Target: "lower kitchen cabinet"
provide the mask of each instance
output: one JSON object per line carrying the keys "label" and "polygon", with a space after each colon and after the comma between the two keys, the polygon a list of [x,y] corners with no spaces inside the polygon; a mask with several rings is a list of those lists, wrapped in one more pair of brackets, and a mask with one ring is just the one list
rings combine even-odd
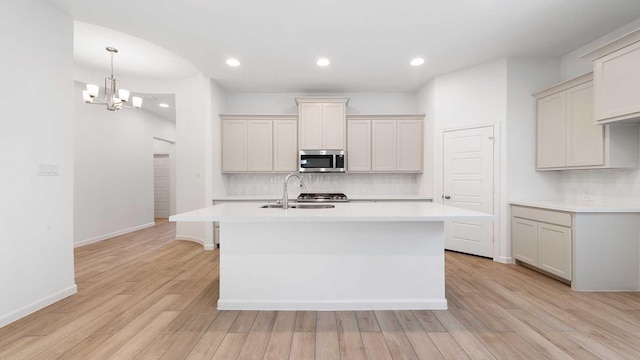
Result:
{"label": "lower kitchen cabinet", "polygon": [[553,277],[570,281],[572,289],[579,291],[640,291],[640,244],[637,237],[640,232],[640,207],[604,205],[588,205],[562,202],[526,201],[514,201],[511,206],[511,236],[513,257],[518,261]]}
{"label": "lower kitchen cabinet", "polygon": [[[513,206],[512,211],[512,233],[513,255],[515,259],[536,267],[566,280],[572,280],[572,254],[571,250],[572,236],[571,218],[569,214],[547,210],[535,209]],[[550,223],[545,221],[554,221]]]}

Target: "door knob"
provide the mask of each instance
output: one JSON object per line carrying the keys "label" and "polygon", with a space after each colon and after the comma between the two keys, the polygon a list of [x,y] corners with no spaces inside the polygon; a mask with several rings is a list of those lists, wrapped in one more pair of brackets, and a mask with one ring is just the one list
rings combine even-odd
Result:
{"label": "door knob", "polygon": [[449,195],[444,195],[444,199],[448,199],[447,200],[451,198]]}

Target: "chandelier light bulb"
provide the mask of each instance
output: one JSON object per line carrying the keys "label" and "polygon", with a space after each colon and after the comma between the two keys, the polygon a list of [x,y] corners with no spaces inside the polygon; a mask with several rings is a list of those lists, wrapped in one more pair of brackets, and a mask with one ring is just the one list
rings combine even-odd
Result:
{"label": "chandelier light bulb", "polygon": [[83,101],[86,103],[90,103],[92,102],[92,98],[89,94],[88,90],[83,90],[82,95],[83,97]]}
{"label": "chandelier light bulb", "polygon": [[87,84],[87,89],[88,95],[92,98],[97,97],[99,94],[99,86],[97,85],[91,84]]}
{"label": "chandelier light bulb", "polygon": [[142,98],[140,97],[134,97],[136,96],[132,97],[132,104],[134,108],[141,108],[142,102]]}
{"label": "chandelier light bulb", "polygon": [[119,90],[118,94],[120,99],[124,102],[127,102],[129,99],[130,92],[127,90],[123,89],[119,89]]}

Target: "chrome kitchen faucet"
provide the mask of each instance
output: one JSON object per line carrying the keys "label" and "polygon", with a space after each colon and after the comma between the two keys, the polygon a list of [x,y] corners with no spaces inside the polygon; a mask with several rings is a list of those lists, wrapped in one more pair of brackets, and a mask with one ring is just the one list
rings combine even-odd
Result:
{"label": "chrome kitchen faucet", "polygon": [[283,185],[283,192],[282,205],[283,209],[287,209],[288,207],[288,183],[290,178],[293,177],[297,177],[301,183],[299,184],[300,188],[304,188],[305,187],[303,178],[300,173],[295,173],[295,172],[287,175],[284,180]]}

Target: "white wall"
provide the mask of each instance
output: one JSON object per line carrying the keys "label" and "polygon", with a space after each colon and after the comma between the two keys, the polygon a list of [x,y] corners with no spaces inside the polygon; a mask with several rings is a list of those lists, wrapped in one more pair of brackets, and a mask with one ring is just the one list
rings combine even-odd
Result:
{"label": "white wall", "polygon": [[536,141],[537,103],[532,94],[559,82],[559,60],[555,58],[509,58],[507,76],[507,108],[506,145],[506,156],[507,200],[529,200],[533,198],[542,200],[557,199],[559,195],[561,176],[556,172],[539,172],[535,171],[536,163]]}
{"label": "white wall", "polygon": [[534,197],[551,198],[558,196],[560,187],[558,174],[535,173],[535,99],[530,95],[535,91],[557,82],[559,75],[559,60],[540,58],[527,59],[505,58],[436,77],[417,93],[420,109],[426,113],[429,120],[427,129],[431,128],[431,137],[427,137],[425,151],[432,147],[431,163],[426,162],[425,174],[421,182],[422,187],[433,186],[434,201],[441,201],[442,187],[442,130],[478,125],[491,124],[496,125],[498,142],[496,146],[501,161],[495,165],[499,168],[500,192],[496,212],[499,219],[494,238],[499,242],[493,257],[498,261],[511,262],[508,201],[513,197],[518,198],[528,196]]}
{"label": "white wall", "polygon": [[[209,151],[210,156],[211,172],[209,179],[211,179],[209,192],[207,194],[209,202],[214,196],[214,194],[227,194],[229,190],[225,188],[225,177],[221,172],[222,165],[221,154],[221,122],[219,114],[227,111],[227,94],[213,81],[210,82],[211,96],[210,100],[211,108],[209,121],[210,125],[210,131],[211,147]],[[210,201],[207,205],[211,205]]]}
{"label": "white wall", "polygon": [[81,93],[86,84],[76,82],[74,92],[74,159],[75,163],[74,178],[74,241],[76,246],[83,245],[154,225],[153,164],[154,137],[175,141],[175,123],[143,110],[124,109],[115,112],[109,111],[103,106],[84,104]]}
{"label": "white wall", "polygon": [[558,82],[559,78],[559,58],[508,58],[507,63],[507,118],[503,130],[502,153],[501,200],[501,220],[500,237],[505,241],[501,241],[498,260],[504,262],[511,262],[510,206],[507,201],[537,199],[542,200],[559,198],[561,189],[561,175],[556,172],[539,172],[535,171],[536,161],[536,137],[537,103],[532,94]]}
{"label": "white wall", "polygon": [[[212,98],[219,97],[217,103],[225,104],[224,91],[214,91],[215,83],[200,73],[192,78],[174,81],[152,81],[122,77],[118,79],[130,89],[144,93],[152,93],[175,94],[176,98],[176,174],[177,202],[176,209],[178,213],[197,209],[211,204],[213,181],[213,157],[211,113],[213,114]],[[195,241],[203,244],[206,249],[213,249],[213,233],[211,227],[203,223],[178,222],[176,239]],[[82,82],[99,83],[104,75],[87,69],[77,67],[73,70],[75,79]]]}
{"label": "white wall", "polygon": [[[442,138],[444,130],[479,125],[495,125],[497,142],[496,149],[500,154],[500,163],[494,164],[498,168],[502,168],[506,158],[505,136],[506,132],[507,108],[507,59],[500,59],[491,62],[453,72],[435,78],[418,92],[423,107],[432,111],[433,125],[432,137],[428,141],[432,142],[433,146],[432,164],[433,168],[428,172],[434,175],[431,180],[423,179],[423,184],[433,183],[434,201],[441,202],[441,196],[443,192],[443,149]],[[509,263],[509,255],[504,250],[506,242],[502,229],[504,221],[503,209],[506,201],[505,196],[501,195],[497,204],[496,214],[499,218],[494,233],[495,241],[499,243],[494,247],[502,251],[494,253],[494,259]],[[500,186],[506,187],[504,173],[500,173]]]}
{"label": "white wall", "polygon": [[[3,70],[3,85],[0,89],[0,102],[3,112],[0,128],[0,161],[2,168],[0,217],[0,327],[76,292],[74,281],[73,234],[73,101],[73,20],[48,2],[39,0],[3,1],[0,17],[0,42],[3,48],[0,64]],[[39,164],[56,164],[59,168],[59,176],[36,176]]]}
{"label": "white wall", "polygon": [[[168,155],[171,151],[172,146],[173,146],[172,142],[155,138],[153,140],[153,154],[159,154]],[[174,129],[175,127],[175,122],[174,124]]]}
{"label": "white wall", "polygon": [[465,69],[437,77],[432,81],[433,91],[433,109],[434,113],[432,141],[434,146],[433,161],[433,179],[435,199],[442,195],[442,155],[442,130],[484,124],[502,124],[506,121],[507,62],[505,58]]}
{"label": "white wall", "polygon": [[561,79],[566,80],[593,71],[591,61],[580,57],[585,54],[602,46],[622,36],[640,28],[640,19],[638,19],[608,34],[566,54],[561,57]]}
{"label": "white wall", "polygon": [[[640,170],[615,170],[583,170],[561,171],[563,185],[562,192],[562,199],[575,202],[583,194],[593,195],[596,202],[633,202],[637,203],[640,198]],[[580,59],[579,56],[589,51],[593,50],[630,32],[640,28],[640,19],[639,19],[617,30],[591,42],[561,57],[563,80],[592,70],[592,63],[585,59]]]}

